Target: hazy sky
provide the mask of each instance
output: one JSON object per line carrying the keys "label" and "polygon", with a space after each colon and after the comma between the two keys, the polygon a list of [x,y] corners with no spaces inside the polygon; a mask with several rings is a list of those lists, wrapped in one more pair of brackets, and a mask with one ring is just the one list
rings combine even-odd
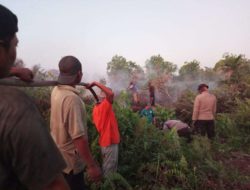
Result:
{"label": "hazy sky", "polygon": [[152,56],[160,54],[164,59],[178,65],[178,69],[186,61],[190,61],[195,59],[201,62],[201,66],[213,67],[216,62],[220,59],[225,52],[236,54],[243,54],[250,59],[250,0],[70,0],[25,0],[0,0],[0,3],[6,6],[18,16],[19,20],[19,30],[18,35],[20,43],[18,49],[18,57],[24,60],[25,64],[29,67],[35,64],[39,64],[46,69],[57,69],[58,62],[62,56],[71,54],[79,58],[83,64],[84,73],[89,75],[105,73],[107,64],[115,54],[120,55],[124,57],[128,60],[144,66],[146,60]]}

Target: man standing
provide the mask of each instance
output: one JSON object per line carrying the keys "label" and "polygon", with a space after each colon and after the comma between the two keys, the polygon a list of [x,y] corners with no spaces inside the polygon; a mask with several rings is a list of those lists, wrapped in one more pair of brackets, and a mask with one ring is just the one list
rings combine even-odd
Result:
{"label": "man standing", "polygon": [[153,86],[151,81],[149,81],[148,85],[149,89],[149,93],[150,101],[151,106],[155,106],[155,87]]}
{"label": "man standing", "polygon": [[82,67],[80,61],[76,58],[72,56],[65,56],[60,60],[59,65],[60,74],[58,79],[59,85],[54,88],[51,95],[51,118],[50,122],[51,134],[63,156],[67,164],[67,166],[63,173],[72,190],[81,190],[86,189],[84,181],[83,171],[86,164],[88,174],[91,179],[96,182],[101,179],[101,171],[91,154],[88,143],[87,126],[87,117],[84,103],[79,95],[79,91],[74,87],[82,80]]}
{"label": "man standing", "polygon": [[133,99],[133,104],[138,104],[139,102],[138,93],[138,89],[135,83],[136,82],[131,81],[128,87],[129,90],[131,91]]}
{"label": "man standing", "polygon": [[[62,157],[49,133],[45,122],[37,108],[27,95],[21,91],[10,87],[0,87],[0,170],[0,189],[13,190],[19,189],[21,190],[28,189],[45,190],[49,189],[56,190],[68,190],[69,188],[64,179],[61,172],[65,166],[65,163]],[[16,48],[18,41],[16,35],[18,28],[17,23],[18,21],[16,16],[4,6],[0,5],[0,79],[10,75],[10,70],[16,58]]]}
{"label": "man standing", "polygon": [[199,95],[197,95],[194,102],[193,113],[192,118],[195,129],[195,131],[197,130],[204,137],[207,133],[208,138],[212,139],[215,135],[214,126],[214,122],[216,111],[216,105],[217,101],[215,96],[212,94],[208,92],[208,85],[204,84],[199,84],[198,89]]}
{"label": "man standing", "polygon": [[111,173],[117,171],[118,161],[118,145],[120,141],[120,136],[117,121],[113,110],[112,107],[113,102],[114,94],[111,89],[110,89],[103,85],[97,82],[94,82],[89,85],[89,88],[96,86],[100,88],[101,90],[99,97],[101,102],[98,104],[96,104],[93,110],[93,121],[99,134],[99,142],[101,149],[103,162],[102,167],[104,176],[106,176]]}

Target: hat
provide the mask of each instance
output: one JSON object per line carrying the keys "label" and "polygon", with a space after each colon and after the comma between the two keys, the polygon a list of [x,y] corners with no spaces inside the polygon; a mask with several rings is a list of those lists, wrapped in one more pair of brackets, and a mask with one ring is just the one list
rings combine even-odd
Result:
{"label": "hat", "polygon": [[76,57],[72,56],[66,56],[62,58],[59,63],[59,67],[60,73],[58,79],[58,83],[61,84],[70,85],[75,84],[75,81],[77,77],[79,71],[82,71],[81,63],[80,62]]}
{"label": "hat", "polygon": [[209,88],[209,86],[207,84],[203,83],[199,85],[197,90],[199,91],[203,88],[205,88],[203,87]]}
{"label": "hat", "polygon": [[1,5],[0,6],[0,39],[2,40],[6,40],[6,38],[12,37],[18,30],[18,20],[15,14],[13,14],[10,10],[5,7]]}

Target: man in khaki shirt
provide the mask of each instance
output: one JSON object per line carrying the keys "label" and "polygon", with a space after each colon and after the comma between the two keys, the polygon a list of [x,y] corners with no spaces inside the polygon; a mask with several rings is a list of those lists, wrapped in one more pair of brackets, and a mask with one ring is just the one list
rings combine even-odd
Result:
{"label": "man in khaki shirt", "polygon": [[193,113],[192,118],[195,129],[195,131],[197,131],[203,136],[207,135],[209,139],[213,138],[215,134],[214,129],[214,122],[216,111],[216,101],[217,103],[216,97],[212,94],[208,92],[208,85],[204,84],[200,84],[198,87],[199,95],[197,95],[194,102]]}
{"label": "man in khaki shirt", "polygon": [[67,166],[63,173],[72,190],[81,190],[86,189],[84,181],[83,171],[86,164],[87,167],[87,171],[91,179],[95,181],[99,181],[101,177],[101,171],[94,160],[89,149],[87,131],[87,118],[85,106],[79,95],[78,91],[74,86],[81,81],[82,75],[82,71],[81,64],[78,59],[72,56],[67,56],[60,59],[59,66],[60,73],[58,81],[61,85],[56,86],[53,90],[51,96],[51,121],[50,119],[51,134],[66,162]]}

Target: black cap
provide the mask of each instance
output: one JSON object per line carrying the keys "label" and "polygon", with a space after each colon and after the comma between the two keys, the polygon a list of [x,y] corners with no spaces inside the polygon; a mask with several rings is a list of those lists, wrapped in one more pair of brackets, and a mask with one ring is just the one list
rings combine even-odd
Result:
{"label": "black cap", "polygon": [[82,71],[81,63],[80,62],[76,57],[72,56],[66,56],[62,58],[59,63],[59,67],[60,73],[58,79],[58,83],[67,85],[71,85],[75,83],[76,78],[79,71]]}
{"label": "black cap", "polygon": [[204,87],[209,88],[209,86],[207,84],[203,83],[199,85],[197,90],[199,91],[203,89]]}
{"label": "black cap", "polygon": [[8,9],[2,5],[0,3],[0,40],[5,40],[12,37],[18,30],[18,20],[15,14],[14,14]]}

